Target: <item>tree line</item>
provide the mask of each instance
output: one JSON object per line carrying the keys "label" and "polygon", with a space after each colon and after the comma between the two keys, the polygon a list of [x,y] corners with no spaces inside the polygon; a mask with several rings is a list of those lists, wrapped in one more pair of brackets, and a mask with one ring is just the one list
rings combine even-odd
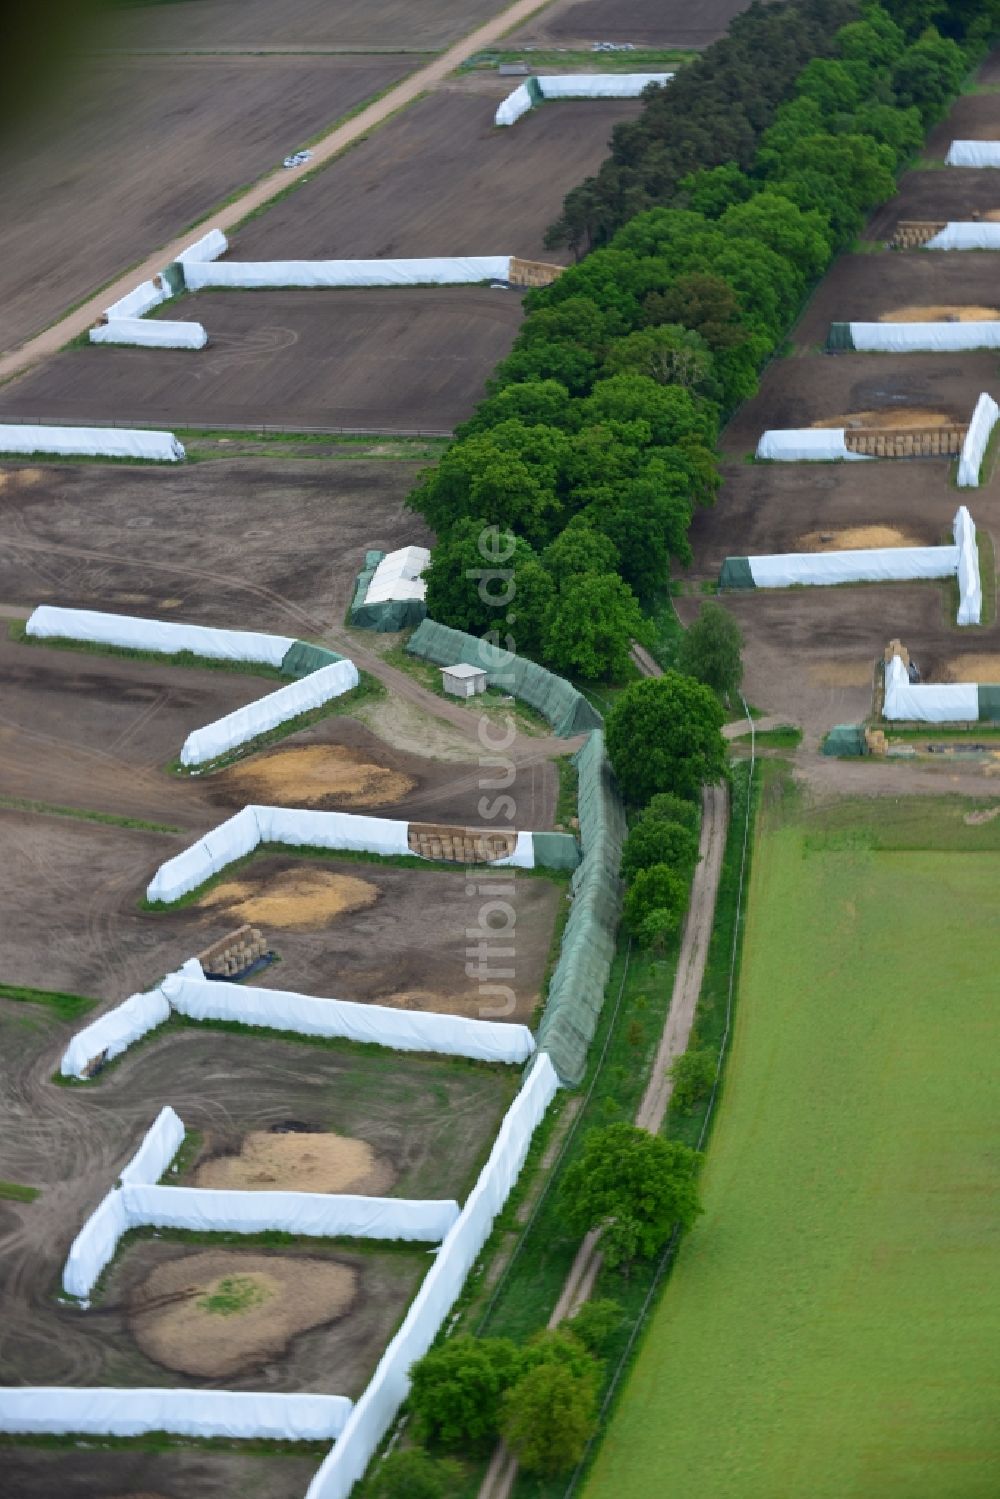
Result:
{"label": "tree line", "polygon": [[[578,234],[568,206],[554,232],[593,249],[548,287],[532,291],[515,345],[488,383],[486,399],[408,498],[438,536],[428,576],[428,612],[443,623],[490,638],[563,674],[586,680],[620,680],[627,675],[630,642],[649,642],[648,612],[667,585],[671,563],[690,564],[689,528],[697,508],[712,504],[720,483],[715,451],[720,424],[756,391],[759,371],[775,353],[813,285],[858,232],[871,208],[893,194],[895,181],[985,48],[1000,6],[894,0],[860,7],[852,0],[795,0],[785,5],[755,5],[734,23],[733,31],[663,89],[649,90],[640,120],[617,129],[613,154],[593,183],[603,182],[601,216]],[[505,611],[482,585],[485,555],[495,568],[501,536]]]}

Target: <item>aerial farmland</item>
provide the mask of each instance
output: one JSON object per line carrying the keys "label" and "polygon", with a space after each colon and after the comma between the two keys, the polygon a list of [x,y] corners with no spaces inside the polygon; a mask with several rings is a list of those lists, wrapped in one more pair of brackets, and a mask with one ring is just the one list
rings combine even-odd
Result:
{"label": "aerial farmland", "polygon": [[1000,534],[1000,5],[846,0],[616,0],[67,0],[58,24],[28,13],[13,33],[0,132],[0,1499],[586,1499],[993,1496],[997,1472],[989,1086],[1000,699],[995,543]]}

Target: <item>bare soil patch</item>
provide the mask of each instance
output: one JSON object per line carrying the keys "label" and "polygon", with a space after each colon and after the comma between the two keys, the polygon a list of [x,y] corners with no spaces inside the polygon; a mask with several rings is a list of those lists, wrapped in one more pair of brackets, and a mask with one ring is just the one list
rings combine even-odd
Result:
{"label": "bare soil patch", "polygon": [[[331,1133],[252,1131],[245,1136],[238,1154],[210,1154],[194,1172],[194,1183],[197,1187],[251,1190],[277,1190],[384,1195],[394,1183],[396,1174],[389,1160],[378,1157],[368,1142]],[[204,1143],[209,1153],[213,1148],[211,1135]]]}
{"label": "bare soil patch", "polygon": [[994,306],[960,305],[950,304],[931,304],[924,306],[905,306],[881,315],[879,321],[886,323],[916,323],[930,321],[943,321],[958,322],[995,320],[1000,318],[1000,311]]}
{"label": "bare soil patch", "polygon": [[[201,352],[87,346],[67,349],[0,388],[0,414],[34,421],[40,415],[76,423],[113,414],[119,422],[153,422],[171,428],[227,423],[403,432],[448,432],[475,409],[492,369],[508,352],[521,321],[521,294],[469,286],[453,288],[367,288],[332,290],[207,291],[173,302],[174,316],[202,321],[209,333],[210,345]],[[318,550],[317,560],[326,566],[326,554]]]}
{"label": "bare soil patch", "polygon": [[[994,141],[1000,138],[1000,123],[997,116],[997,99],[992,94],[962,94],[955,100],[946,118],[931,131],[925,144],[923,155],[930,159],[943,160],[953,139],[964,139]],[[960,168],[946,168],[949,173],[968,170]]]}
{"label": "bare soil patch", "polygon": [[832,687],[863,687],[872,683],[873,671],[871,662],[859,661],[848,662],[825,662],[809,667],[809,679],[817,685]]}
{"label": "bare soil patch", "polygon": [[1000,682],[1000,652],[972,652],[955,657],[943,663],[936,674],[939,680],[955,682],[968,682],[993,683]]}
{"label": "bare soil patch", "polygon": [[201,0],[195,5],[150,5],[126,9],[117,16],[108,40],[124,47],[231,50],[327,48],[348,53],[389,44],[414,49],[437,49],[487,21],[496,11],[490,0],[423,0],[416,6],[409,0],[350,0],[284,0],[277,8],[272,0]]}
{"label": "bare soil patch", "polygon": [[[170,56],[88,60],[86,76],[63,86],[60,108],[32,122],[0,152],[0,195],[5,209],[0,227],[0,303],[5,307],[0,351],[11,349],[119,273],[174,237],[237,188],[279,165],[283,156],[366,99],[406,76],[418,60],[404,57],[202,57]],[[186,26],[204,6],[191,4],[129,14],[172,16]],[[67,254],[65,224],[74,224],[74,244]]]}
{"label": "bare soil patch", "polygon": [[[366,549],[392,550],[407,544],[432,545],[434,539],[418,515],[404,509],[405,498],[425,464],[345,458],[344,462],[295,461],[279,458],[222,460],[155,470],[135,467],[57,464],[42,470],[5,462],[0,471],[9,481],[0,510],[0,601],[33,607],[44,602],[315,637],[342,623]],[[24,472],[45,476],[25,484]],[[317,545],[317,537],[335,538],[331,545]],[[226,673],[216,673],[222,692]]]}
{"label": "bare soil patch", "polygon": [[614,125],[638,117],[639,100],[568,101],[551,103],[522,118],[514,128],[498,129],[492,123],[497,103],[511,91],[511,80],[494,74],[442,87],[396,116],[357,147],[312,176],[292,194],[252,220],[233,236],[232,256],[239,259],[508,254],[549,261],[568,261],[569,251],[551,251],[544,246],[544,231],[558,217],[565,192],[596,169],[607,154]]}
{"label": "bare soil patch", "polygon": [[208,892],[198,903],[200,907],[210,909],[223,907],[232,919],[280,929],[322,928],[339,916],[369,908],[379,899],[379,891],[375,886],[352,875],[334,873],[326,868],[308,868],[278,871],[263,885],[255,881],[227,881]]}
{"label": "bare soil patch", "polygon": [[235,1493],[251,1499],[301,1499],[320,1461],[317,1457],[248,1455],[228,1450],[172,1449],[161,1453],[133,1447],[89,1450],[76,1444],[68,1449],[5,1445],[3,1450],[5,1492],[15,1499],[133,1499],[231,1499]]}
{"label": "bare soil patch", "polygon": [[893,527],[881,525],[850,527],[832,532],[824,531],[807,532],[798,538],[797,547],[803,551],[837,552],[845,550],[908,547],[921,545],[920,541],[911,534]]}
{"label": "bare soil patch", "polygon": [[[655,47],[702,48],[726,33],[734,16],[747,8],[748,0],[701,0],[694,6],[687,0],[564,0],[563,4],[548,7],[516,34],[514,40],[525,40],[538,44],[548,42],[562,46],[579,44],[585,47],[594,41],[631,42],[638,46]],[[600,66],[598,54],[594,66]]]}
{"label": "bare soil patch", "polygon": [[[939,222],[968,220],[977,214],[982,218],[1000,208],[1000,186],[995,168],[948,168],[941,170],[912,170],[901,178],[896,196],[874,211],[863,233],[866,239],[889,241],[900,220]],[[926,252],[926,258],[942,261],[956,259],[955,252],[936,253]],[[893,255],[893,261],[904,258],[898,253]]]}
{"label": "bare soil patch", "polygon": [[142,1352],[161,1366],[194,1376],[220,1380],[284,1355],[293,1339],[303,1332],[344,1316],[358,1293],[357,1275],[350,1266],[317,1259],[289,1259],[244,1251],[220,1250],[189,1255],[158,1266],[134,1292],[128,1307],[133,1333]]}
{"label": "bare soil patch", "polygon": [[224,790],[245,803],[256,802],[295,806],[353,808],[374,808],[396,803],[415,787],[415,779],[385,766],[371,763],[360,754],[339,745],[311,744],[292,747],[265,755],[226,771],[219,778]]}

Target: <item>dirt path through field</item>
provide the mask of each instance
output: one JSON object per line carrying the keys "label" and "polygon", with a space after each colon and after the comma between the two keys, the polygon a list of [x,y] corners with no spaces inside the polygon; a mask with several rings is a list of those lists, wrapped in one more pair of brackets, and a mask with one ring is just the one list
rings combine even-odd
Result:
{"label": "dirt path through field", "polygon": [[[338,125],[311,147],[312,159],[297,168],[275,170],[236,199],[209,216],[211,227],[227,230],[289,188],[299,178],[314,171],[443,80],[474,53],[491,45],[514,27],[545,7],[547,0],[517,0],[484,25],[474,30],[350,119]],[[189,228],[179,237],[0,361],[0,380],[19,374],[42,357],[56,352],[73,338],[87,331],[107,306],[125,295],[138,284],[158,274],[190,244],[196,233]]]}
{"label": "dirt path through field", "polygon": [[[649,1081],[635,1117],[636,1126],[656,1134],[661,1127],[674,1084],[665,1071],[674,1057],[686,1050],[701,987],[713,924],[728,822],[728,791],[724,784],[703,790],[703,812],[699,855],[669,1009]],[[602,1260],[596,1231],[584,1237],[547,1326],[553,1328],[571,1315],[590,1297]],[[509,1499],[518,1470],[516,1461],[502,1442],[496,1449],[480,1489],[477,1499]]]}

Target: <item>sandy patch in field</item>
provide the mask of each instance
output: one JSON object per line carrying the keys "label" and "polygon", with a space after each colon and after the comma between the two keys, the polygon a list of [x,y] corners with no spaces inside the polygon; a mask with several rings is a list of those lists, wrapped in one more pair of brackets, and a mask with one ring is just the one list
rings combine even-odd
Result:
{"label": "sandy patch in field", "polygon": [[1000,654],[980,653],[971,653],[948,660],[937,675],[941,681],[957,682],[1000,683]]}
{"label": "sandy patch in field", "polygon": [[853,549],[867,549],[917,546],[922,544],[917,538],[896,528],[882,525],[874,525],[841,529],[835,532],[825,531],[814,531],[805,533],[797,539],[797,549],[804,551],[839,551]]}
{"label": "sandy patch in field", "polygon": [[226,771],[220,779],[226,787],[239,792],[246,802],[300,806],[320,806],[335,803],[340,807],[374,807],[396,802],[412,790],[416,782],[407,775],[367,761],[361,753],[336,745],[306,745],[278,751]]}
{"label": "sandy patch in field", "polygon": [[846,662],[842,663],[830,662],[809,666],[809,680],[816,685],[835,687],[861,687],[870,685],[872,680],[872,666],[866,662]]}
{"label": "sandy patch in field", "polygon": [[882,314],[878,320],[883,323],[910,323],[934,321],[988,321],[1000,318],[1000,310],[994,307],[986,307],[973,304],[930,304],[928,305],[910,305]]}
{"label": "sandy patch in field", "polygon": [[242,922],[288,928],[312,928],[322,926],[338,916],[370,907],[379,899],[378,888],[364,880],[319,868],[303,870],[297,869],[282,871],[263,883],[228,881],[216,887],[203,897],[198,904],[203,908],[225,907],[228,913]]}
{"label": "sandy patch in field", "polygon": [[988,809],[979,809],[964,815],[963,822],[967,825],[973,826],[988,823],[1000,815],[1000,804]]}
{"label": "sandy patch in field", "polygon": [[379,998],[377,1002],[388,1007],[424,1012],[438,1012],[480,1019],[497,1020],[512,1018],[513,1012],[509,1015],[499,1013],[498,1009],[492,1010],[488,1002],[489,996],[484,997],[479,991],[470,991],[464,994],[444,994],[433,991],[416,989],[400,991]]}
{"label": "sandy patch in field", "polygon": [[[357,1295],[357,1274],[351,1267],[323,1260],[218,1250],[192,1254],[158,1266],[134,1293],[129,1308],[132,1334],[143,1353],[165,1367],[203,1378],[222,1378],[257,1366],[283,1354],[292,1339],[308,1329],[328,1322],[345,1313]],[[237,1285],[244,1307],[224,1314],[206,1308],[205,1301]]]}
{"label": "sandy patch in field", "polygon": [[205,1188],[256,1190],[289,1190],[324,1193],[351,1193],[377,1196],[385,1194],[396,1178],[390,1162],[378,1156],[367,1142],[330,1133],[252,1131],[245,1136],[239,1154],[215,1155],[199,1166],[195,1174],[194,1185]]}
{"label": "sandy patch in field", "polygon": [[956,419],[949,414],[929,408],[907,406],[854,412],[820,420],[813,423],[813,428],[851,428],[908,429],[956,425]]}

